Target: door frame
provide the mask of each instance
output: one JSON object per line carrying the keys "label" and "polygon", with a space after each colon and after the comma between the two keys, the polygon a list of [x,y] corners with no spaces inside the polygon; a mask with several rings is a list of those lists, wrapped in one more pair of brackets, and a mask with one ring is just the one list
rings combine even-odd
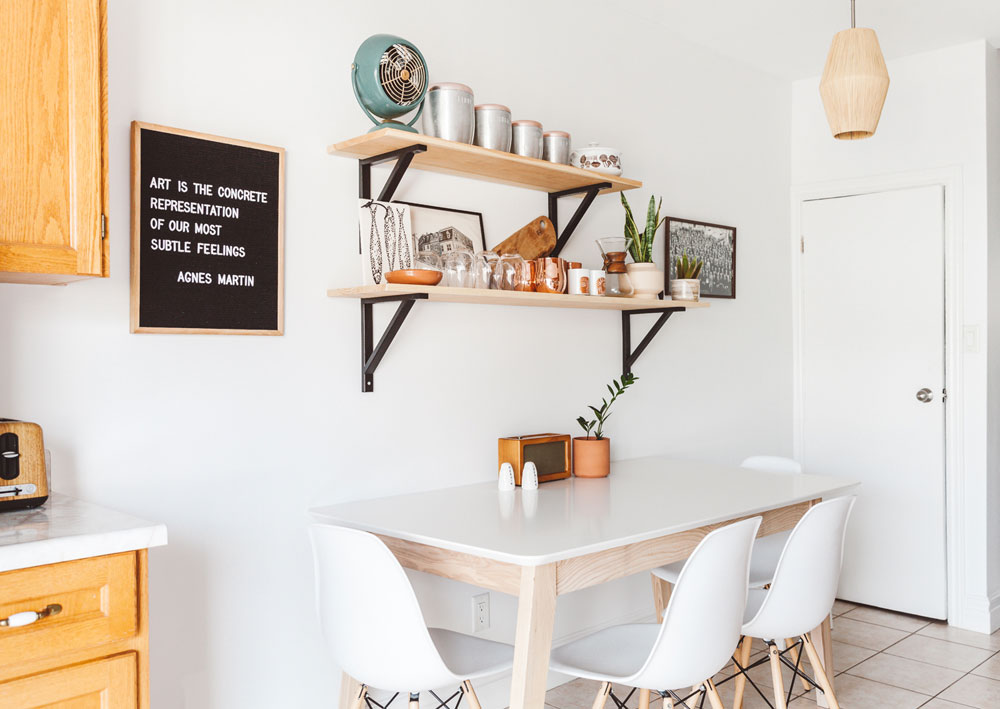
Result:
{"label": "door frame", "polygon": [[791,190],[792,316],[793,410],[793,449],[795,458],[801,460],[803,445],[802,352],[802,275],[801,271],[802,203],[808,201],[940,185],[944,190],[945,387],[949,394],[945,402],[945,503],[947,610],[949,623],[968,624],[963,620],[978,612],[978,603],[967,595],[965,582],[967,558],[963,528],[959,522],[966,518],[965,491],[966,484],[963,413],[961,407],[964,377],[963,346],[963,260],[964,244],[962,219],[963,189],[961,167],[954,166],[876,176],[794,185]]}

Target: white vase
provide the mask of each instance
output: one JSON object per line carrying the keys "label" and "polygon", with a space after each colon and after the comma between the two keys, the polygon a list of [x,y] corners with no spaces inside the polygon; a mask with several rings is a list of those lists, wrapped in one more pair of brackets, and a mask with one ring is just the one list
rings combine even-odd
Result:
{"label": "white vase", "polygon": [[664,274],[662,270],[658,269],[655,263],[632,263],[625,266],[634,291],[632,297],[647,300],[655,300],[664,289]]}
{"label": "white vase", "polygon": [[700,280],[696,279],[674,279],[670,281],[670,295],[673,300],[700,301]]}

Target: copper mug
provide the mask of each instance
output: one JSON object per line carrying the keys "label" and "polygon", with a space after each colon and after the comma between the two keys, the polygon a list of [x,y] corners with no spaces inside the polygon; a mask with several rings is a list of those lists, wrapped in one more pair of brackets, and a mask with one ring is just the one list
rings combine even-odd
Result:
{"label": "copper mug", "polygon": [[536,260],[525,260],[520,266],[517,272],[514,290],[528,292],[534,292],[536,289]]}
{"label": "copper mug", "polygon": [[565,293],[567,288],[567,262],[557,257],[543,257],[535,260],[536,268],[535,284],[537,292],[552,293]]}

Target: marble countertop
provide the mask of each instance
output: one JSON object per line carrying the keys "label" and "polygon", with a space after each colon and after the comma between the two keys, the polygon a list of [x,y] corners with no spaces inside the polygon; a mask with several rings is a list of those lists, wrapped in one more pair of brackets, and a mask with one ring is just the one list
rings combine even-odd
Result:
{"label": "marble countertop", "polygon": [[151,522],[62,494],[54,493],[42,507],[32,509],[0,512],[0,572],[165,545],[167,541],[166,525]]}

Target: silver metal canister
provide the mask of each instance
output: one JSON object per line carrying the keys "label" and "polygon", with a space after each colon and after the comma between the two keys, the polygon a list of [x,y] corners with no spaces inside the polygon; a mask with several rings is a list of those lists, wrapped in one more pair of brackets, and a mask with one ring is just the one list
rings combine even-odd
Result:
{"label": "silver metal canister", "polygon": [[426,135],[464,143],[472,143],[475,130],[474,96],[471,88],[463,84],[442,82],[433,84],[428,89],[425,108],[422,118],[423,131]]}
{"label": "silver metal canister", "polygon": [[511,112],[508,107],[497,104],[482,104],[475,107],[475,134],[474,141],[476,145],[506,152],[510,150],[512,135]]}
{"label": "silver metal canister", "polygon": [[569,164],[570,152],[570,134],[563,131],[548,131],[543,134],[543,159],[554,163],[565,164]]}
{"label": "silver metal canister", "polygon": [[532,120],[518,120],[512,122],[512,141],[511,152],[525,157],[542,158],[542,123]]}

